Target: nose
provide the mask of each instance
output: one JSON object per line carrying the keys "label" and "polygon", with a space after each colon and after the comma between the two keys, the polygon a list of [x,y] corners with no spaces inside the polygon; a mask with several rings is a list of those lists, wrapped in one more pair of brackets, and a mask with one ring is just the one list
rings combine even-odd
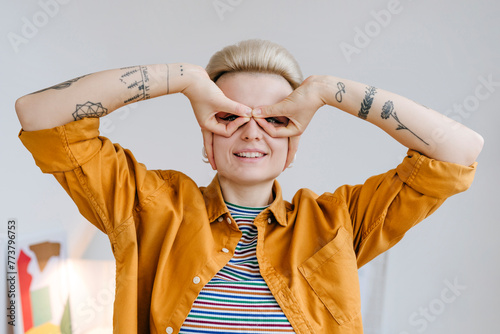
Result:
{"label": "nose", "polygon": [[251,118],[250,120],[241,127],[241,139],[248,141],[251,140],[258,140],[262,139],[263,133],[264,130],[257,123],[254,118]]}

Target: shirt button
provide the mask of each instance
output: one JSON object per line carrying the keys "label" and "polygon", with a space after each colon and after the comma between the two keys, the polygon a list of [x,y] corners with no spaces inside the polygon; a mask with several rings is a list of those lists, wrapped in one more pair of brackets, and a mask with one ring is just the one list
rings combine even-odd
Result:
{"label": "shirt button", "polygon": [[201,280],[200,277],[196,276],[193,278],[193,283],[195,284],[199,284]]}
{"label": "shirt button", "polygon": [[223,248],[222,251],[222,252],[227,253],[229,253],[229,250],[227,248]]}
{"label": "shirt button", "polygon": [[218,218],[218,222],[222,222],[223,221],[223,217],[222,216]]}
{"label": "shirt button", "polygon": [[173,333],[173,328],[171,327],[167,327],[166,329],[166,333],[171,334]]}
{"label": "shirt button", "polygon": [[272,219],[270,218],[268,218],[267,222],[268,220],[268,224],[271,224],[272,223]]}
{"label": "shirt button", "polygon": [[228,224],[231,224],[231,220],[228,216],[227,219]]}

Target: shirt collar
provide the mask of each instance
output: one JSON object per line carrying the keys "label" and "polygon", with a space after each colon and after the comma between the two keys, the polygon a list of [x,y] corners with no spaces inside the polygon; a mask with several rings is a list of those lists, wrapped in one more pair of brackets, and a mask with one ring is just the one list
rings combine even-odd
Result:
{"label": "shirt collar", "polygon": [[[224,202],[217,174],[207,187],[202,188],[203,195],[207,211],[209,221],[212,223],[216,221],[219,217],[230,213]],[[287,226],[286,203],[282,197],[282,191],[279,184],[275,179],[273,186],[273,192],[274,200],[266,210],[270,211],[278,223],[282,226]]]}

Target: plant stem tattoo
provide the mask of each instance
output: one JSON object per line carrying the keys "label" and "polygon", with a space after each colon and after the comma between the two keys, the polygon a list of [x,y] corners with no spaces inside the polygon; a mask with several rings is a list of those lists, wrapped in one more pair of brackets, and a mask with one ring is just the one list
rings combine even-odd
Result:
{"label": "plant stem tattoo", "polygon": [[338,82],[337,85],[338,91],[335,95],[337,102],[341,103],[342,101],[342,93],[345,93],[345,84],[341,82]]}
{"label": "plant stem tattoo", "polygon": [[122,69],[127,71],[120,76],[120,82],[126,85],[129,90],[133,91],[133,96],[128,98],[122,102],[126,103],[125,104],[138,101],[145,100],[150,98],[149,90],[150,90],[149,82],[150,80],[148,70],[146,66],[137,66],[133,67],[124,68]]}
{"label": "plant stem tattoo", "polygon": [[424,143],[424,144],[429,145],[429,144],[417,135],[403,124],[402,124],[397,115],[395,109],[394,111],[394,106],[393,102],[389,100],[389,101],[386,102],[382,108],[382,112],[381,115],[382,119],[387,119],[390,117],[394,118],[398,124],[398,126],[395,130],[407,130]]}
{"label": "plant stem tattoo", "polygon": [[358,113],[358,117],[359,117],[366,120],[369,112],[372,105],[374,96],[376,93],[376,88],[372,86],[370,86],[366,88],[365,96],[361,104],[361,107]]}
{"label": "plant stem tattoo", "polygon": [[87,76],[88,75],[84,75],[64,82],[58,84],[41,90],[32,93],[29,95],[40,93],[49,90],[53,89],[56,90],[60,90],[65,89],[69,87],[75,82],[81,79],[82,78]]}
{"label": "plant stem tattoo", "polygon": [[83,118],[90,117],[100,117],[104,116],[108,114],[108,109],[103,107],[101,103],[100,102],[96,103],[95,103],[88,101],[86,103],[82,104],[78,104],[77,103],[75,112],[72,114],[75,121]]}

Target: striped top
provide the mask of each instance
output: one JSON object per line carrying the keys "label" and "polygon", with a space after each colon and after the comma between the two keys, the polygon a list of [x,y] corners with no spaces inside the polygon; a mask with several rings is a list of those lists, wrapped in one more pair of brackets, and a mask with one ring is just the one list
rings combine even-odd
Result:
{"label": "striped top", "polygon": [[254,218],[267,207],[250,208],[234,205],[226,202],[227,207],[242,233],[242,237],[238,243],[233,258],[213,278],[210,282],[206,284],[195,301],[189,314],[181,328],[180,333],[214,334],[257,333],[262,334],[295,333],[260,273],[256,254],[257,238],[257,228],[253,223]]}

